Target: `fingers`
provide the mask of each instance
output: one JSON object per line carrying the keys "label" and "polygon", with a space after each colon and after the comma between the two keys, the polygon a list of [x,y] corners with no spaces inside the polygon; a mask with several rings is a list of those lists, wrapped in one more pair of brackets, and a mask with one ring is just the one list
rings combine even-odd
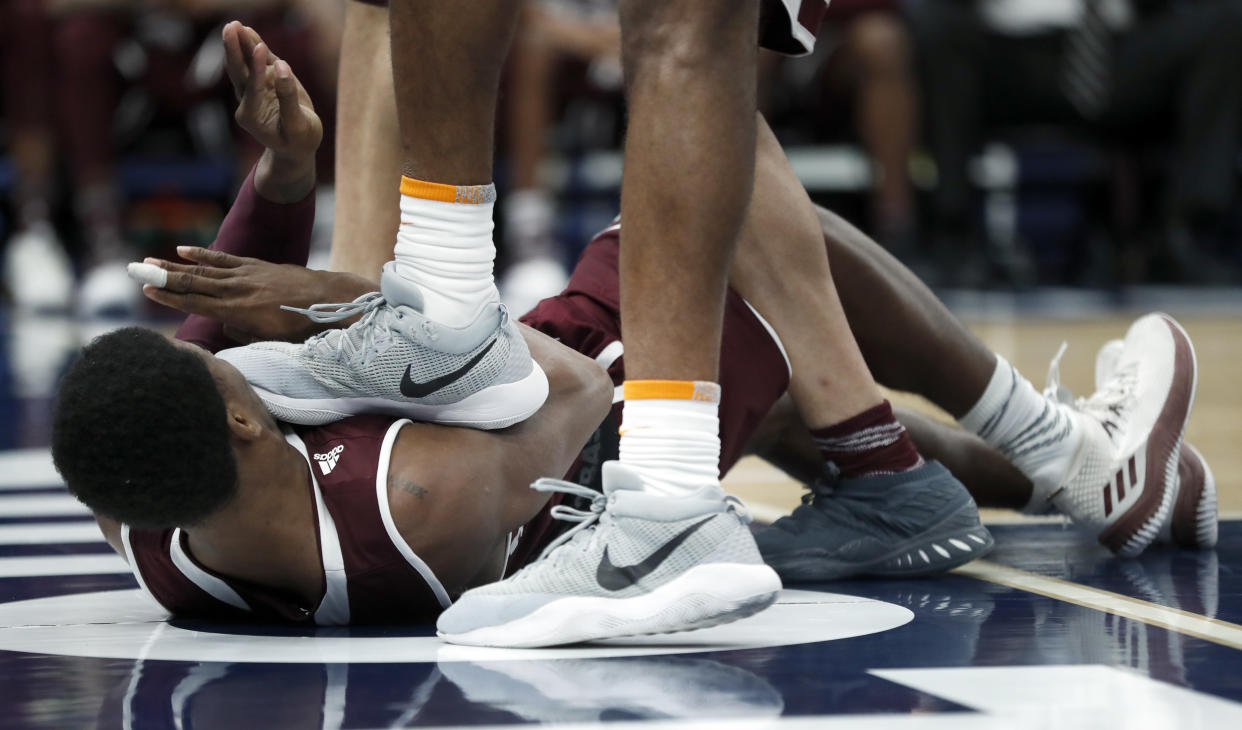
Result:
{"label": "fingers", "polygon": [[248,66],[252,58],[256,47],[263,42],[261,38],[252,28],[238,23],[239,27],[238,32],[239,43],[243,56],[243,60]]}
{"label": "fingers", "polygon": [[248,58],[243,52],[241,40],[242,24],[236,20],[225,25],[222,34],[222,39],[225,51],[225,64],[226,72],[232,84],[236,97],[240,100],[249,76],[248,65]]}
{"label": "fingers", "polygon": [[181,293],[162,288],[147,285],[141,290],[148,299],[189,314],[196,314],[218,319],[219,314],[225,310],[226,306],[222,300],[193,293]]}
{"label": "fingers", "polygon": [[177,246],[177,254],[185,259],[209,266],[221,268],[235,268],[255,260],[246,257],[236,256],[222,251],[195,246],[183,246]]}
{"label": "fingers", "polygon": [[127,266],[127,273],[130,278],[139,282],[162,288],[167,284],[167,270],[148,261],[140,263],[129,263]]}
{"label": "fingers", "polygon": [[274,67],[276,75],[275,88],[278,101],[280,118],[283,128],[288,132],[298,128],[304,124],[303,115],[298,90],[298,85],[287,62],[281,60],[276,62]]}
{"label": "fingers", "polygon": [[267,73],[268,49],[266,44],[260,43],[254,47],[249,63],[249,74],[244,94],[256,100],[260,99],[262,91],[266,81]]}
{"label": "fingers", "polygon": [[[162,286],[157,287],[175,293],[194,293],[215,298],[228,295],[229,286],[225,280],[230,274],[229,270],[211,267],[197,264],[189,265],[149,258],[142,262],[152,268],[156,267],[164,274]],[[140,279],[150,286],[160,284],[152,278]]]}

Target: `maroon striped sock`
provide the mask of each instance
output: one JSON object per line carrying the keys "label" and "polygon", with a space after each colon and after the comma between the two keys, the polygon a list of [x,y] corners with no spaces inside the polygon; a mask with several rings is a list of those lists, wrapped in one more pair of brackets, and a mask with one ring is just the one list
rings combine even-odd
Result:
{"label": "maroon striped sock", "polygon": [[810,431],[824,459],[833,462],[843,478],[898,472],[920,467],[924,462],[905,428],[895,419],[889,401],[885,401],[838,424]]}

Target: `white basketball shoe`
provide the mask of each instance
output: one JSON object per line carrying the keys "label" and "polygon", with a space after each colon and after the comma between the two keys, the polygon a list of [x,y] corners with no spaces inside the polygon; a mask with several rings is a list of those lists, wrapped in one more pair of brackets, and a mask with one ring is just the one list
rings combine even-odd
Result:
{"label": "white basketball shoe", "polygon": [[[1121,556],[1135,557],[1156,539],[1171,515],[1177,493],[1179,461],[1185,425],[1191,410],[1197,382],[1197,366],[1193,348],[1182,326],[1166,314],[1150,314],[1134,322],[1123,339],[1110,372],[1099,381],[1095,394],[1072,403],[1082,430],[1082,439],[1066,478],[1050,498],[1054,506],[1079,526],[1096,534],[1099,542]],[[1047,394],[1064,402],[1069,398],[1068,391],[1058,385],[1054,360]]]}
{"label": "white basketball shoe", "polygon": [[762,561],[740,502],[726,495],[718,485],[706,486],[692,496],[672,498],[644,492],[641,477],[628,466],[612,460],[602,465],[603,494],[569,482],[542,478],[532,488],[578,495],[592,500],[589,512],[558,506],[553,516],[580,523],[550,544],[540,558],[505,580],[469,590],[438,618],[438,635],[450,643],[502,647],[541,647],[623,636],[675,632],[724,624],[756,613],[773,604],[782,585],[775,571]]}
{"label": "white basketball shoe", "polygon": [[[1173,506],[1157,537],[1157,542],[1187,549],[1207,549],[1215,546],[1218,535],[1217,491],[1213,473],[1200,452],[1184,439],[1178,454],[1178,474],[1175,480]],[[1095,381],[1097,389],[1101,388],[1116,369],[1124,344],[1121,339],[1106,342],[1097,353],[1095,369]]]}
{"label": "white basketball shoe", "polygon": [[263,342],[222,351],[217,356],[238,368],[275,417],[291,423],[318,425],[362,413],[381,413],[410,417],[417,420],[484,429],[503,428],[526,419],[541,407],[549,392],[545,373],[532,359],[523,336],[500,302],[485,306],[472,322],[461,328],[449,328],[422,316],[422,295],[418,288],[397,275],[392,261],[383,268],[380,291],[365,295],[349,303],[318,304],[300,312],[317,322],[336,322],[361,314],[361,319],[344,329],[330,329],[301,343]]}

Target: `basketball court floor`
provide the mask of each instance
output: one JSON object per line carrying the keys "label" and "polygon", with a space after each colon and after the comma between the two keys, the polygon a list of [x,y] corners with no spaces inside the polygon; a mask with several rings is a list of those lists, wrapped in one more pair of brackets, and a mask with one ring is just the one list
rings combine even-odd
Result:
{"label": "basketball court floor", "polygon": [[[998,546],[987,558],[935,579],[854,581],[789,587],[774,608],[739,623],[691,633],[544,650],[489,650],[443,645],[428,626],[311,630],[170,620],[138,590],[123,562],[108,549],[83,507],[65,492],[46,452],[45,388],[54,378],[55,356],[20,352],[11,326],[7,362],[14,388],[8,450],[0,453],[0,728],[287,728],[508,727],[551,722],[565,727],[668,728],[1136,728],[1242,728],[1242,519],[1242,457],[1238,452],[1242,403],[1236,364],[1242,356],[1242,310],[1205,300],[1187,311],[1166,307],[1186,325],[1199,354],[1200,386],[1188,436],[1213,466],[1221,495],[1221,540],[1214,551],[1190,552],[1153,548],[1136,560],[1118,560],[1062,522],[1021,520],[1008,513],[988,513]],[[1070,343],[1060,370],[1077,393],[1088,392],[1096,347],[1123,332],[1130,316],[1075,309],[1037,317],[983,303],[971,325],[1038,384],[1061,339]],[[728,479],[760,518],[772,519],[796,503],[800,488],[761,463],[746,461]]]}

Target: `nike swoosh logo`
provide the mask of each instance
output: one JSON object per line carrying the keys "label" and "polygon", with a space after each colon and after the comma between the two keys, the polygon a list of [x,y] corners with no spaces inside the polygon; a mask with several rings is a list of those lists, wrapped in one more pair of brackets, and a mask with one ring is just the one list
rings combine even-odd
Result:
{"label": "nike swoosh logo", "polygon": [[703,525],[713,518],[709,517],[686,528],[642,561],[628,566],[616,566],[611,562],[607,545],[597,570],[597,581],[602,588],[609,591],[620,591],[634,584],[657,569],[673,551]]}
{"label": "nike swoosh logo", "polygon": [[407,366],[400,384],[400,392],[405,396],[411,398],[420,398],[425,397],[451,384],[459,379],[466,373],[477,365],[496,343],[494,338],[487,346],[461,367],[447,374],[420,383],[411,379],[410,374],[411,364]]}

